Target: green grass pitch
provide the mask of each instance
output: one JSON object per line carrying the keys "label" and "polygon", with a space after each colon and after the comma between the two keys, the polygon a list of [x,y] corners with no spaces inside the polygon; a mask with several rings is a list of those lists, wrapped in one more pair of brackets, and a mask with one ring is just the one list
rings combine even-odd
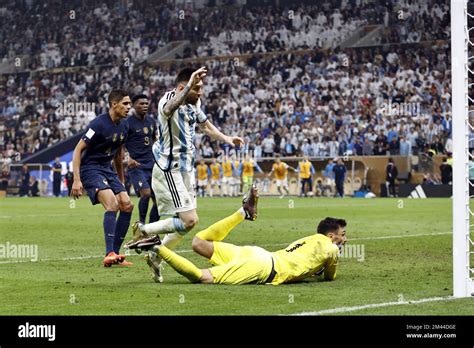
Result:
{"label": "green grass pitch", "polygon": [[[92,207],[87,198],[82,198],[72,206],[68,198],[8,198],[0,200],[0,244],[37,244],[39,258],[37,262],[15,258],[0,258],[0,281],[2,292],[0,299],[0,315],[282,315],[311,313],[338,308],[448,296],[452,294],[452,204],[450,199],[404,200],[394,199],[351,199],[287,198],[283,199],[262,197],[259,202],[259,214],[256,222],[245,221],[230,233],[226,241],[240,245],[258,245],[270,250],[276,250],[284,247],[294,240],[313,233],[319,219],[329,216],[345,218],[348,222],[347,233],[350,244],[364,246],[364,258],[341,258],[336,281],[323,283],[315,278],[298,284],[276,286],[266,285],[231,286],[191,284],[167,265],[164,270],[165,284],[154,284],[142,256],[132,253],[129,259],[136,264],[130,268],[104,268],[101,263],[104,246],[102,227],[103,210],[100,206]],[[474,311],[474,299],[451,299],[427,303],[395,305],[341,312],[345,315],[471,315]],[[191,252],[191,240],[195,232],[232,213],[240,206],[240,199],[208,198],[198,200],[200,221],[198,227],[186,236],[178,251],[204,269],[208,261]],[[132,221],[138,217],[138,205],[135,197],[135,209]]]}

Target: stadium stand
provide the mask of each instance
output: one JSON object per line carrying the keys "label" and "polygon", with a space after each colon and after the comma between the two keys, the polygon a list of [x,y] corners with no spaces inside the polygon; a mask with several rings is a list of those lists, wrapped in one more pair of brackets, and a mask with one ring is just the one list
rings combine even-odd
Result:
{"label": "stadium stand", "polygon": [[[270,155],[277,153],[287,156],[307,154],[311,157],[351,155],[415,155],[431,149],[437,153],[449,153],[451,148],[451,130],[449,30],[448,2],[430,1],[419,2],[407,1],[325,1],[322,6],[308,5],[306,1],[283,2],[281,8],[234,4],[223,8],[164,3],[151,4],[138,0],[126,2],[105,1],[101,6],[81,1],[23,2],[21,7],[14,1],[7,1],[0,10],[6,22],[1,33],[0,54],[3,66],[18,57],[30,57],[17,70],[3,73],[0,78],[0,142],[2,157],[15,162],[80,132],[89,121],[106,109],[105,95],[114,87],[128,88],[132,94],[144,92],[153,99],[152,112],[160,95],[172,86],[175,73],[182,65],[205,64],[210,69],[205,88],[204,110],[227,133],[243,136],[249,142],[244,150],[264,156],[261,145],[271,135],[275,144]],[[190,44],[183,57],[195,57],[164,64],[145,60],[151,53],[177,40],[189,40]],[[374,44],[367,47],[341,47],[351,34],[368,26],[376,26],[380,29]],[[198,135],[197,145],[199,154],[207,140]],[[210,143],[215,154],[223,150],[218,143]],[[180,21],[180,11],[190,14]],[[19,16],[18,10],[28,15]]]}

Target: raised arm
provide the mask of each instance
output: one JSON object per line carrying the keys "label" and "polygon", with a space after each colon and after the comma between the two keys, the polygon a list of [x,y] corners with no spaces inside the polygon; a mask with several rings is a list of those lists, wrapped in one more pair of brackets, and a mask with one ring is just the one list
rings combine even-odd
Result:
{"label": "raised arm", "polygon": [[163,108],[163,112],[166,117],[170,118],[173,114],[184,101],[190,90],[202,80],[206,75],[207,71],[205,67],[201,67],[192,74],[189,81],[183,89],[179,91],[177,89],[175,96],[166,102]]}

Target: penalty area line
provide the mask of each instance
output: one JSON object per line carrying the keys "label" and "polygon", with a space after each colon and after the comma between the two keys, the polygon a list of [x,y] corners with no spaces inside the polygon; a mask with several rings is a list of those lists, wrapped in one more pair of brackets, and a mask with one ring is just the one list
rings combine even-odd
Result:
{"label": "penalty area line", "polygon": [[290,315],[297,316],[314,316],[335,314],[342,313],[352,312],[367,309],[389,307],[391,306],[421,304],[424,303],[432,302],[447,301],[457,299],[457,297],[449,296],[443,297],[436,297],[420,299],[416,300],[404,301],[397,301],[381,303],[369,304],[357,306],[349,307],[342,307],[336,308],[317,311],[296,313]]}

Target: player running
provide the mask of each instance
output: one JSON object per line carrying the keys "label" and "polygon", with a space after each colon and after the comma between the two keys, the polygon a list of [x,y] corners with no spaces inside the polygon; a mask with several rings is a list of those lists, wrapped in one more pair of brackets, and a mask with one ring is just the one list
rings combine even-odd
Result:
{"label": "player running", "polygon": [[[160,136],[158,141],[153,146],[153,152],[155,160],[155,165],[153,170],[152,187],[157,198],[159,215],[166,215],[174,217],[145,225],[139,222],[134,225],[134,240],[138,239],[145,233],[166,233],[162,244],[174,250],[186,234],[198,223],[198,216],[196,210],[196,200],[194,167],[195,153],[194,140],[196,123],[200,126],[201,130],[212,139],[221,141],[232,146],[244,144],[243,140],[239,137],[233,137],[222,134],[208,119],[200,107],[200,98],[202,94],[203,80],[207,73],[204,66],[195,71],[187,68],[180,71],[177,76],[175,89],[166,93],[160,100],[158,106],[158,124]],[[154,278],[158,283],[163,281],[159,270],[160,258],[151,258],[148,263],[154,273]]]}
{"label": "player running", "polygon": [[150,198],[152,199],[153,205],[150,212],[149,221],[151,223],[159,220],[159,215],[154,194],[151,188],[151,180],[154,163],[152,147],[157,137],[157,126],[155,121],[152,117],[148,115],[149,99],[145,94],[133,96],[132,101],[133,108],[130,115],[126,120],[129,126],[129,133],[126,141],[125,146],[129,154],[128,167],[128,173],[138,197],[140,197],[138,206],[139,210],[139,221],[145,223]]}
{"label": "player running", "polygon": [[223,196],[222,191],[221,183],[221,179],[223,174],[221,165],[217,162],[216,158],[213,158],[210,167],[211,175],[210,196],[211,197],[213,197],[214,188],[217,186],[220,192],[220,195]]}
{"label": "player running", "polygon": [[[133,264],[125,260],[125,256],[118,253],[130,224],[131,215],[134,207],[127,193],[124,185],[123,158],[124,151],[123,147],[127,139],[129,127],[125,119],[131,107],[131,99],[126,91],[117,89],[111,91],[108,97],[109,111],[96,117],[90,124],[74,150],[73,159],[73,165],[74,181],[72,187],[71,195],[77,200],[86,191],[93,205],[101,203],[105,210],[103,224],[106,249],[106,255],[103,261],[105,268],[117,264],[125,267]],[[120,209],[120,214],[116,221],[116,214]],[[113,159],[115,171],[110,163]]]}
{"label": "player running", "polygon": [[196,234],[192,245],[195,252],[209,260],[213,267],[205,269],[199,269],[187,259],[175,253],[165,246],[161,245],[159,237],[155,236],[139,241],[130,248],[152,249],[157,253],[172,267],[179,273],[195,283],[238,285],[239,284],[270,284],[275,285],[299,282],[314,275],[322,275],[324,280],[334,280],[336,276],[336,270],[339,252],[346,241],[346,220],[327,217],[319,222],[316,234],[298,240],[290,244],[287,248],[272,252],[256,246],[238,246],[221,241],[244,219],[255,220],[257,216],[258,191],[254,186],[243,202],[243,206],[235,213]]}
{"label": "player running", "polygon": [[282,191],[282,187],[288,196],[289,192],[288,183],[287,173],[288,175],[288,169],[289,169],[295,172],[296,169],[281,161],[279,155],[277,155],[271,171],[268,175],[269,178],[273,174],[274,174],[278,191],[280,194],[280,198],[282,198],[286,195]]}

